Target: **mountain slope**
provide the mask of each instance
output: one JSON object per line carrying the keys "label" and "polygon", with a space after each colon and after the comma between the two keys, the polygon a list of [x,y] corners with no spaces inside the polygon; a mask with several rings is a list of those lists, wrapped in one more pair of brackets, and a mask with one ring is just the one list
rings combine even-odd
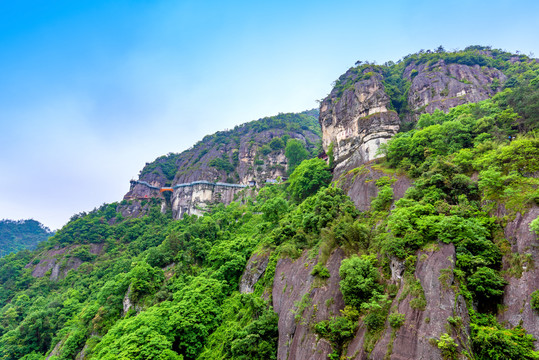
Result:
{"label": "mountain slope", "polygon": [[36,248],[37,244],[46,240],[55,233],[37,221],[33,220],[21,220],[17,221],[9,220],[0,220],[0,257],[4,256],[10,253],[25,249],[31,250]]}
{"label": "mountain slope", "polygon": [[[421,114],[409,125],[410,111],[393,103],[398,119],[399,132],[381,146],[382,158],[329,174],[328,164],[315,157],[299,164],[286,182],[267,185],[245,193],[226,207],[223,202],[209,203],[201,216],[186,215],[177,220],[161,206],[166,199],[158,194],[106,205],[87,214],[79,214],[36,251],[14,253],[0,259],[0,359],[231,359],[458,359],[538,359],[536,339],[539,335],[539,271],[534,265],[539,258],[536,246],[539,232],[538,125],[539,68],[529,61],[514,66],[530,66],[508,87],[512,75],[505,73],[504,89],[490,99],[461,104],[446,111]],[[176,159],[169,168],[165,157],[141,173],[140,180],[162,187],[195,178],[183,178]],[[212,181],[226,181],[226,168],[213,170],[209,163],[227,150],[236,148],[235,141],[224,144],[216,136],[200,159],[211,152],[216,154],[204,160]],[[353,103],[335,101],[342,112],[370,109],[378,103],[356,91],[346,96],[359,97],[356,110],[345,108]],[[376,75],[354,86],[356,90],[376,88],[382,98],[395,99],[395,95],[371,81]],[[144,211],[135,217],[126,217],[119,212],[137,202]],[[205,148],[196,151],[185,157],[194,161]],[[339,160],[328,150],[329,163]],[[263,143],[256,143],[262,155]]]}

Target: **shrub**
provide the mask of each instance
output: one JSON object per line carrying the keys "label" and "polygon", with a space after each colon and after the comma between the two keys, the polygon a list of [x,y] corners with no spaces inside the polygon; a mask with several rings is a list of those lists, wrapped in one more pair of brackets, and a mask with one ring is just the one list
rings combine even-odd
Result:
{"label": "shrub", "polygon": [[341,278],[340,287],[345,303],[358,309],[360,308],[362,303],[369,301],[374,295],[382,291],[381,285],[378,284],[379,274],[371,259],[365,256],[359,257],[354,255],[350,258],[342,261],[339,273]]}
{"label": "shrub", "polygon": [[535,218],[537,219],[532,220],[529,226],[530,231],[534,232],[539,235],[539,217]]}
{"label": "shrub", "polygon": [[531,308],[539,312],[539,290],[535,290],[537,291],[532,292],[531,297],[531,303],[530,301]]}
{"label": "shrub", "polygon": [[390,314],[388,319],[389,323],[392,328],[397,329],[401,327],[404,323],[405,319],[405,314],[399,313],[393,313],[391,314]]}
{"label": "shrub", "polygon": [[481,267],[468,278],[468,288],[478,297],[486,299],[490,299],[500,297],[503,293],[503,288],[507,283],[503,277],[496,271],[490,268],[485,267]]}
{"label": "shrub", "polygon": [[458,345],[455,341],[449,334],[445,333],[440,336],[440,339],[436,341],[437,346],[440,350],[444,359],[456,359],[457,357],[457,351]]}
{"label": "shrub", "polygon": [[306,160],[299,165],[297,167],[291,175],[289,181],[289,190],[292,196],[297,200],[302,200],[316,193],[320,188],[328,185],[331,180],[332,176],[327,165],[323,160],[316,158],[312,159]]}
{"label": "shrub", "polygon": [[283,140],[280,138],[275,137],[270,141],[269,145],[272,150],[278,150],[284,148],[285,145],[284,144]]}
{"label": "shrub", "polygon": [[325,279],[330,277],[330,273],[328,269],[323,265],[319,263],[315,265],[311,273],[311,275],[315,276],[319,276],[321,278]]}

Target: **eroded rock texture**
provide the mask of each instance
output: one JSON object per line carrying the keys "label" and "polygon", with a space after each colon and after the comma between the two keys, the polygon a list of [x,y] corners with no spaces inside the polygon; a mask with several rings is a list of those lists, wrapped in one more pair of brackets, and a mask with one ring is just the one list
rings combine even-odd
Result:
{"label": "eroded rock texture", "polygon": [[382,171],[375,168],[370,164],[366,164],[343,174],[337,181],[340,187],[344,190],[354,203],[357,209],[361,211],[366,211],[370,209],[372,199],[378,195],[378,188],[375,181],[385,176],[389,176],[395,182],[391,185],[394,193],[394,201],[398,200],[404,196],[407,189],[412,186],[412,181],[407,177],[403,175],[393,174],[388,175]]}
{"label": "eroded rock texture", "polygon": [[[539,216],[539,207],[535,206],[523,215],[519,213],[514,220],[508,223],[505,229],[505,236],[511,245],[511,256],[518,256],[520,261],[513,260],[513,267],[518,266],[517,273],[515,276],[507,277],[508,283],[505,289],[503,303],[507,307],[498,316],[500,322],[506,321],[512,327],[522,324],[524,328],[536,338],[539,338],[539,314],[531,308],[530,303],[531,298],[530,294],[534,291],[539,289],[539,267],[536,262],[539,257],[538,240],[536,235],[528,230],[530,222]],[[510,269],[509,259],[504,258],[504,270]],[[522,276],[518,275],[522,270]],[[539,344],[536,344],[536,350]]]}
{"label": "eroded rock texture", "polygon": [[279,316],[279,323],[278,360],[298,360],[302,359],[325,360],[331,351],[331,345],[324,339],[320,339],[312,330],[312,326],[317,322],[328,319],[334,315],[338,315],[340,309],[344,308],[343,298],[339,288],[339,266],[345,254],[339,248],[329,258],[326,265],[331,275],[327,280],[323,281],[312,276],[311,271],[316,263],[316,259],[309,259],[306,251],[298,260],[292,260],[288,258],[280,259],[277,264],[272,293],[274,309]]}
{"label": "eroded rock texture", "polygon": [[320,122],[322,129],[324,151],[333,151],[336,178],[345,172],[379,157],[377,152],[381,144],[385,143],[398,132],[403,122],[415,122],[422,113],[431,113],[438,109],[445,111],[462,104],[481,101],[490,97],[500,90],[506,76],[499,70],[492,68],[459,64],[447,64],[441,60],[433,64],[426,63],[420,64],[412,63],[405,68],[402,77],[409,84],[408,95],[403,105],[396,109],[387,93],[383,75],[375,67],[364,69],[362,75],[351,69],[340,78],[341,85],[335,88],[320,104]]}
{"label": "eroded rock texture", "polygon": [[366,329],[363,324],[359,329],[355,337],[349,345],[347,355],[354,359],[392,359],[396,360],[415,359],[442,359],[442,355],[436,346],[433,346],[429,340],[439,338],[442,334],[447,332],[447,318],[461,316],[463,326],[452,328],[450,334],[459,341],[459,349],[469,349],[471,345],[467,341],[469,319],[466,305],[463,299],[455,296],[453,271],[455,260],[455,249],[453,244],[439,244],[437,248],[429,251],[419,252],[415,276],[420,281],[424,292],[426,304],[424,310],[413,305],[416,296],[407,293],[407,286],[403,280],[391,308],[406,316],[404,324],[396,331],[392,330],[388,322],[386,323],[384,333],[376,343],[370,354],[366,354],[364,341]]}
{"label": "eroded rock texture", "polygon": [[335,89],[320,105],[320,122],[322,129],[323,146],[327,153],[332,146],[336,174],[340,174],[347,170],[368,162],[376,158],[376,153],[380,145],[386,142],[398,132],[400,124],[398,113],[390,109],[390,97],[386,94],[381,74],[375,74],[368,79],[362,80],[355,83],[352,88],[345,90],[339,99]]}
{"label": "eroded rock texture", "polygon": [[[502,89],[500,86],[507,77],[499,70],[492,68],[482,67],[478,65],[470,66],[459,64],[447,64],[442,60],[433,65],[423,64],[418,65],[412,64],[405,69],[404,75],[411,83],[408,99],[409,108],[411,112],[408,118],[415,121],[421,113],[433,113],[437,108],[445,112],[451,108],[462,104],[478,102],[489,98]],[[495,78],[499,81],[494,83]]]}
{"label": "eroded rock texture", "polygon": [[249,259],[239,284],[239,289],[240,293],[253,293],[255,285],[264,273],[268,264],[269,260],[269,253],[259,254],[255,253]]}

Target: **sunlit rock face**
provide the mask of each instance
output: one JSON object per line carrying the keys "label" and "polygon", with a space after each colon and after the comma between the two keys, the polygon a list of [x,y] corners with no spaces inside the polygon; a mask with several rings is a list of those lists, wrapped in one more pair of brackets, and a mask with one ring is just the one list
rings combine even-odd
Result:
{"label": "sunlit rock face", "polygon": [[406,68],[403,75],[407,80],[411,80],[411,84],[408,97],[409,108],[410,112],[407,116],[407,120],[414,121],[423,113],[433,113],[437,108],[445,112],[453,107],[467,103],[475,103],[489,98],[501,89],[501,85],[507,78],[500,70],[477,65],[471,66],[459,64],[447,64],[442,60],[432,65],[426,64],[415,65],[411,64]]}
{"label": "sunlit rock face", "polygon": [[404,103],[399,109],[400,113],[395,110],[393,103],[384,84],[385,79],[378,67],[367,67],[362,71],[352,68],[340,77],[338,82],[332,91],[320,104],[320,124],[322,129],[324,150],[329,154],[333,152],[336,179],[346,171],[357,167],[381,156],[378,149],[399,131],[400,127],[405,123],[414,123],[422,113],[432,113],[437,109],[445,111],[462,104],[481,101],[489,98],[499,91],[506,78],[500,70],[477,65],[471,66],[460,64],[447,64],[442,59],[434,64],[424,63],[420,64],[412,63],[405,68],[400,76],[407,87]]}
{"label": "sunlit rock face", "polygon": [[378,148],[396,134],[400,126],[399,114],[390,109],[390,98],[385,92],[381,74],[373,74],[369,79],[361,80],[355,83],[350,88],[343,91],[340,98],[335,90],[321,103],[320,112],[320,121],[323,137],[323,147],[327,153],[332,148],[336,173],[341,173],[345,170],[350,169],[370,161],[380,156],[377,152]]}

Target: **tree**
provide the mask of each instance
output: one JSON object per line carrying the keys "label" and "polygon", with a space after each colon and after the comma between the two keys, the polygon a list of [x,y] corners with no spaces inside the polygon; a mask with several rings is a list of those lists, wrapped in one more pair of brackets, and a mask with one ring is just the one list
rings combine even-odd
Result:
{"label": "tree", "polygon": [[345,303],[359,309],[362,303],[369,301],[373,296],[381,291],[381,287],[378,283],[379,275],[371,260],[366,256],[359,257],[355,255],[350,258],[343,260],[340,267],[339,274],[342,280],[340,282],[340,287]]}
{"label": "tree", "polygon": [[285,150],[285,155],[288,161],[288,173],[292,173],[295,169],[301,162],[309,157],[309,152],[305,148],[302,142],[296,139],[292,139],[287,142]]}
{"label": "tree", "polygon": [[327,165],[323,160],[316,158],[303,161],[294,171],[291,175],[289,181],[289,190],[291,194],[295,199],[300,201],[316,193],[319,189],[328,185],[331,180],[332,176]]}

